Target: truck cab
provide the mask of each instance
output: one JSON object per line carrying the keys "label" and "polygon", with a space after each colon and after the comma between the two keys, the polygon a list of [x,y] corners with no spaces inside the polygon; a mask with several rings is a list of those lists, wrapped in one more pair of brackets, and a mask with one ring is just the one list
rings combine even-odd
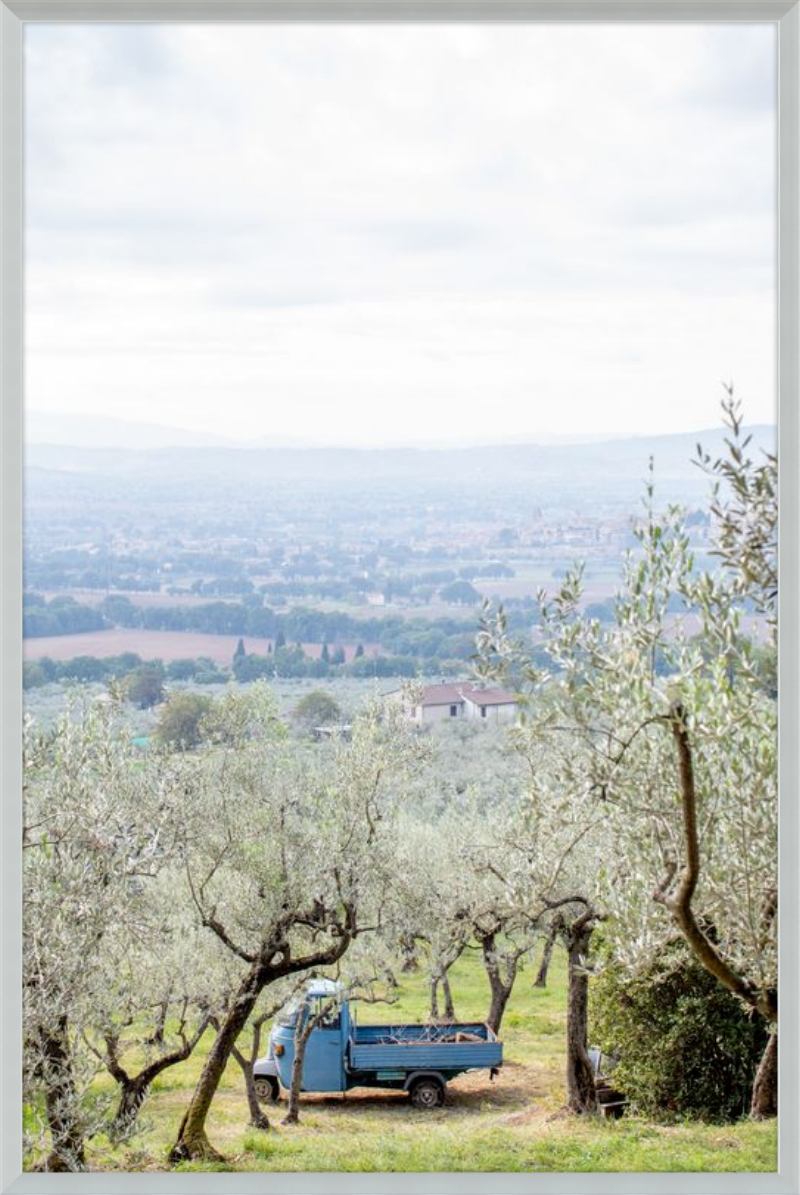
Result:
{"label": "truck cab", "polygon": [[299,1018],[305,1022],[309,1016],[317,1015],[323,1006],[333,1001],[333,1007],[323,1018],[306,1043],[301,1090],[305,1092],[340,1092],[346,1090],[343,1060],[350,1027],[350,1005],[344,998],[342,985],[326,979],[316,979],[309,983],[304,992],[290,1001],[278,1016],[270,1033],[266,1055],[255,1063],[253,1073],[257,1093],[261,1099],[277,1100],[281,1087],[289,1089],[294,1053],[294,1036]]}

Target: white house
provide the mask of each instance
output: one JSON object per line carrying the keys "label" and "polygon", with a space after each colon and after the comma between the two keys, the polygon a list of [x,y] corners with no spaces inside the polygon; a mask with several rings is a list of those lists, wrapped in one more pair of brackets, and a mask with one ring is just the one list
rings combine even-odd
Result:
{"label": "white house", "polygon": [[[470,682],[454,682],[424,686],[417,702],[408,706],[408,716],[420,726],[453,719],[464,719],[484,724],[508,723],[515,719],[518,708],[518,700],[513,693],[497,688],[482,688]],[[386,696],[390,699],[403,699],[405,690],[396,690]]]}
{"label": "white house", "polygon": [[513,721],[517,715],[518,701],[514,694],[498,688],[485,689],[471,688],[463,691],[465,718],[483,723],[496,723]]}

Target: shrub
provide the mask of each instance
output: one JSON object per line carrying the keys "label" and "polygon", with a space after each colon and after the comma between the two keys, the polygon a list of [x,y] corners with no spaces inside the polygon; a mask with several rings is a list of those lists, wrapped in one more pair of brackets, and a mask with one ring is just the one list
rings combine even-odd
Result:
{"label": "shrub", "polygon": [[688,1116],[715,1121],[735,1120],[747,1112],[754,1076],[766,1042],[766,1032],[760,1018],[750,1018],[742,1004],[690,956],[683,943],[675,943],[646,972],[633,976],[619,966],[609,965],[592,985],[590,1017],[592,1039],[605,1052],[621,1059],[614,1073],[614,1086],[625,1092],[638,1112],[648,1116]]}
{"label": "shrub", "polygon": [[162,665],[144,665],[139,667],[128,676],[126,684],[126,694],[129,701],[141,709],[148,709],[162,702],[165,696],[164,683],[164,670]]}
{"label": "shrub", "polygon": [[215,706],[211,698],[188,692],[173,694],[161,709],[155,729],[155,738],[162,746],[189,748],[196,746],[202,740],[202,723]]}
{"label": "shrub", "polygon": [[315,690],[305,695],[299,702],[293,711],[293,717],[298,726],[307,731],[311,731],[317,727],[332,723],[340,722],[342,718],[342,712],[340,706],[331,695],[321,690]]}

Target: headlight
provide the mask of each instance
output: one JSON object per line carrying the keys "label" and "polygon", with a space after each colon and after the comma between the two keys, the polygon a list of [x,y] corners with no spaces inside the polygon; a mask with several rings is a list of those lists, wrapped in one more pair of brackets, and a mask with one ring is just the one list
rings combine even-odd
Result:
{"label": "headlight", "polygon": [[277,1044],[274,1048],[275,1054],[280,1057],[284,1054],[285,1050],[284,1046],[281,1044]]}

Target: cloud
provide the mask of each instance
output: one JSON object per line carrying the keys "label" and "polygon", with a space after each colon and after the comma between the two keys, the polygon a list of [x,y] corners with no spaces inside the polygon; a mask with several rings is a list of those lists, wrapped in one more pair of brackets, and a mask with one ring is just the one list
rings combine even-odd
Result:
{"label": "cloud", "polygon": [[356,439],[394,435],[388,403],[412,426],[429,421],[458,440],[476,435],[489,410],[506,421],[509,436],[547,429],[671,430],[714,421],[720,377],[733,376],[751,392],[753,417],[767,418],[774,408],[775,210],[775,35],[772,26],[288,26],[246,25],[26,25],[26,401],[37,408],[127,414],[223,432],[231,412],[256,435],[307,432]]}

